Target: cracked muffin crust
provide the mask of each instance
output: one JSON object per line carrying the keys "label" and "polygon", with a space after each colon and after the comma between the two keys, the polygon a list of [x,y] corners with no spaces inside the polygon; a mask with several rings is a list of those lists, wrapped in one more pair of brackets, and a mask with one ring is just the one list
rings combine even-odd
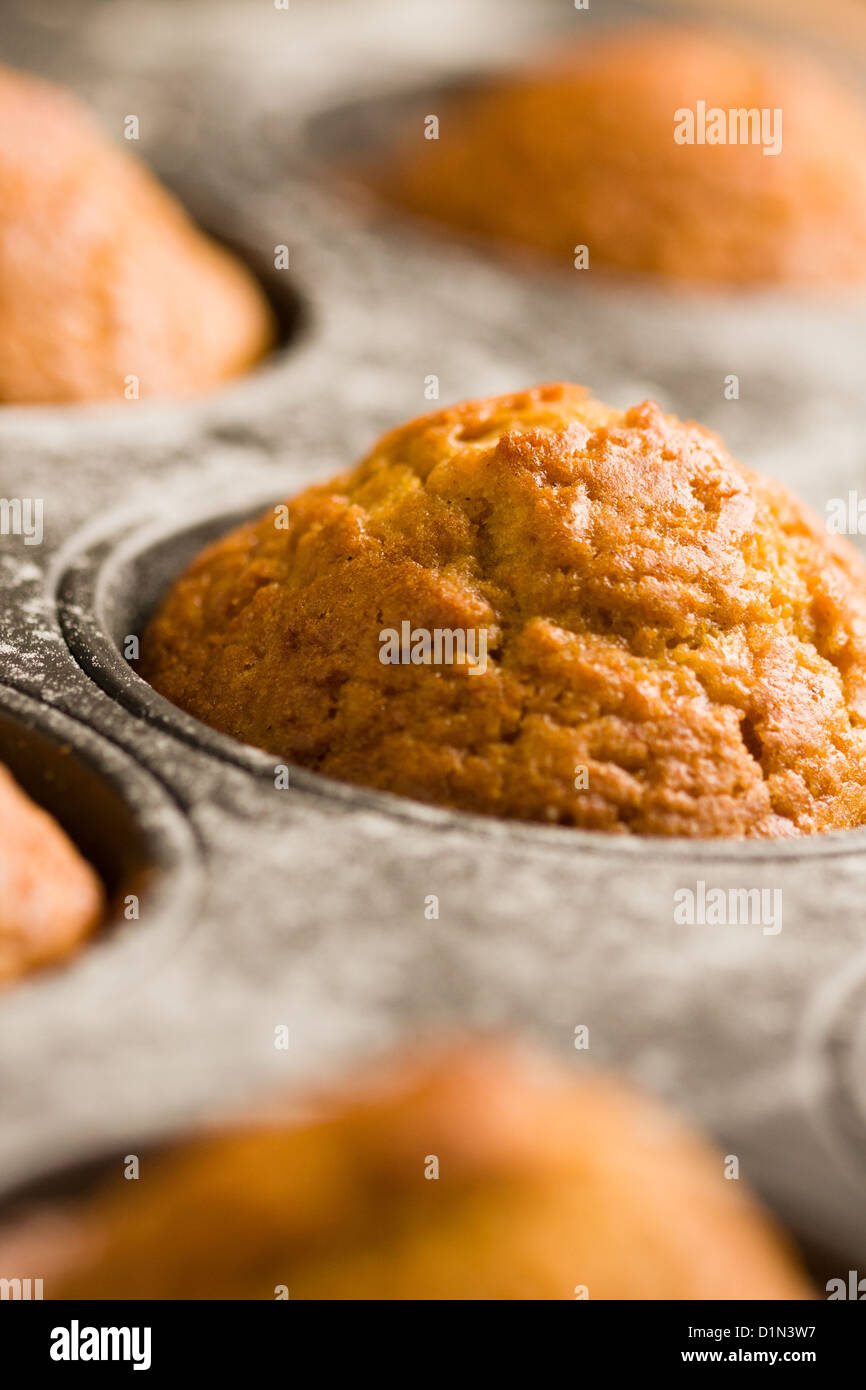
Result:
{"label": "cracked muffin crust", "polygon": [[[866,110],[832,73],[825,73],[803,57],[775,52],[710,32],[648,25],[592,39],[456,99],[442,98],[438,140],[425,139],[421,122],[370,175],[373,187],[391,203],[431,221],[447,224],[465,233],[546,253],[571,272],[577,246],[587,246],[590,266],[718,283],[862,282],[866,273],[866,180],[862,155],[866,139]],[[765,156],[760,143],[676,143],[675,112],[691,109],[697,122],[699,101],[705,110],[780,112],[781,152]],[[768,114],[767,145],[774,147]]]}
{"label": "cracked muffin crust", "polygon": [[34,804],[0,764],[0,988],[24,974],[68,956],[95,930],[104,913],[105,899],[101,881],[50,814]]}
{"label": "cracked muffin crust", "polygon": [[143,1160],[139,1181],[124,1182],[120,1165],[95,1196],[65,1213],[38,1217],[0,1242],[0,1276],[17,1267],[44,1270],[46,1298],[272,1299],[283,1288],[291,1299],[639,1299],[808,1299],[814,1295],[789,1245],[739,1183],[726,1180],[722,1156],[657,1104],[610,1077],[587,1073],[579,1078],[501,1046],[475,1044],[392,1062],[321,1102],[311,1120],[240,1129],[199,1138]]}
{"label": "cracked muffin crust", "polygon": [[254,280],[240,263],[196,228],[181,207],[144,167],[105,139],[73,96],[42,81],[0,66],[0,403],[43,403],[124,400],[128,377],[137,377],[139,396],[182,396],[210,388],[244,371],[268,350],[275,334],[270,308]]}
{"label": "cracked muffin crust", "polygon": [[[866,567],[846,541],[831,536],[791,493],[734,462],[716,437],[645,402],[623,414],[596,402],[579,386],[555,384],[439,410],[387,433],[354,470],[303,492],[289,503],[289,529],[279,528],[279,508],[209,546],[172,588],[144,634],[139,672],[169,699],[218,730],[329,776],[462,810],[614,832],[714,837],[789,836],[860,825],[866,820]],[[381,633],[414,629],[486,632],[487,664],[383,664]]]}

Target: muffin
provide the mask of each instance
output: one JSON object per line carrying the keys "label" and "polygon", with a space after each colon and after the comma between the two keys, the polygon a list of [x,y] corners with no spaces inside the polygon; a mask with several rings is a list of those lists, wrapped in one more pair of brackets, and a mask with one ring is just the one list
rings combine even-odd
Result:
{"label": "muffin", "polygon": [[295,1299],[805,1299],[812,1291],[784,1239],[736,1181],[726,1179],[723,1157],[652,1102],[613,1080],[585,1074],[578,1078],[495,1045],[476,1045],[400,1062],[330,1100],[306,1123],[275,1123],[196,1139],[157,1157],[143,1157],[138,1181],[126,1181],[118,1174],[82,1205],[51,1219],[33,1217],[0,1244],[0,1276],[35,1267],[45,1271],[45,1298]]}
{"label": "muffin", "polygon": [[214,387],[244,371],[267,351],[275,336],[271,312],[255,281],[235,259],[201,233],[189,220],[179,205],[136,160],[105,140],[81,106],[68,94],[30,76],[0,67],[0,403],[38,403],[122,400],[136,393],[141,396],[182,396]]}
{"label": "muffin", "polygon": [[67,957],[95,930],[103,915],[105,906],[103,885],[93,869],[88,865],[54,819],[30,800],[0,764],[0,988],[35,969]]}
{"label": "muffin", "polygon": [[330,777],[466,811],[614,832],[715,837],[793,836],[860,825],[866,818],[866,568],[848,543],[829,534],[790,493],[734,462],[716,437],[645,402],[623,414],[599,404],[579,386],[556,384],[446,408],[387,433],[355,469],[304,492],[283,507],[239,528],[204,551],[175,583],[143,634],[140,671],[164,696],[218,730]]}
{"label": "muffin", "polygon": [[[388,200],[406,210],[477,236],[542,252],[571,268],[579,245],[588,248],[589,266],[722,283],[863,281],[866,270],[866,112],[837,80],[804,60],[701,31],[661,26],[634,26],[586,41],[520,72],[489,83],[460,99],[442,98],[438,139],[428,139],[422,122],[370,173],[373,184]],[[739,112],[766,112],[766,128],[739,126]]]}

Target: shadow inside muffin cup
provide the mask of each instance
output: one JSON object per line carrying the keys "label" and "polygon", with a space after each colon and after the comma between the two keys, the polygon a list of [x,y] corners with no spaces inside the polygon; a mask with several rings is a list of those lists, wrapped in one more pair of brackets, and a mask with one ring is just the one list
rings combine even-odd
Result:
{"label": "shadow inside muffin cup", "polygon": [[157,161],[155,168],[161,182],[177,200],[200,232],[227,252],[248,271],[268,303],[275,323],[275,337],[268,352],[243,373],[222,383],[222,390],[272,366],[301,345],[312,326],[312,309],[310,300],[301,290],[292,271],[275,266],[277,248],[271,235],[266,235],[248,209],[248,201],[242,188],[235,189],[231,197],[222,192],[193,166],[178,170],[160,168]]}
{"label": "shadow inside muffin cup", "polygon": [[[119,749],[57,710],[45,707],[10,687],[0,686],[0,760],[27,796],[55,819],[86,861],[95,869],[105,889],[106,909],[97,930],[69,956],[27,974],[18,984],[47,977],[88,957],[96,947],[128,929],[129,942],[142,941],[145,954],[155,961],[161,950],[155,936],[169,926],[168,939],[174,941],[184,925],[197,890],[198,862],[193,837],[173,803],[152,778],[133,763]],[[126,910],[129,898],[135,895],[141,915],[127,920]]]}
{"label": "shadow inside muffin cup", "polygon": [[[111,1160],[102,1155],[74,1161],[60,1168],[49,1167],[0,1194],[0,1238],[6,1224],[26,1215],[33,1209],[43,1208],[49,1204],[85,1200],[116,1173],[122,1171],[119,1159]],[[149,1156],[147,1146],[138,1146],[135,1151],[139,1158]]]}
{"label": "shadow inside muffin cup", "polygon": [[301,344],[311,324],[311,310],[309,302],[286,272],[277,270],[274,264],[274,251],[272,247],[269,255],[244,234],[223,233],[205,228],[212,239],[233,255],[251,274],[268,303],[276,325],[276,336],[268,352],[244,373],[223,383],[224,388],[272,366]]}
{"label": "shadow inside muffin cup", "polygon": [[159,603],[195,556],[218,537],[261,514],[272,500],[264,497],[258,505],[201,519],[184,529],[136,532],[130,538],[116,542],[112,537],[83,553],[60,577],[57,592],[58,616],[70,650],[87,674],[131,711],[188,742],[220,758],[272,776],[275,757],[214,731],[164,698],[136,674],[135,661],[124,654],[130,639],[139,639]]}
{"label": "shadow inside muffin cup", "polygon": [[305,150],[314,162],[333,172],[340,172],[365,184],[365,176],[392,155],[402,135],[410,128],[422,133],[425,116],[440,110],[446,102],[450,104],[497,88],[502,75],[465,75],[382,93],[374,93],[340,102],[311,116],[304,127]]}

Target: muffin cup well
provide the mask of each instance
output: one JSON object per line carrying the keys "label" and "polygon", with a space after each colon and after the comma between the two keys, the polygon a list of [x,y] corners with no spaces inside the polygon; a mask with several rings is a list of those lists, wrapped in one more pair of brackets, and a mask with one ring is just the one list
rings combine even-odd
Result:
{"label": "muffin cup well", "polygon": [[[98,542],[80,554],[59,578],[57,598],[61,627],[72,654],[89,676],[126,708],[196,748],[270,781],[284,759],[216,731],[166,699],[136,673],[135,664],[122,655],[127,638],[140,637],[149,619],[173,583],[202,549],[237,526],[259,516],[275,499],[271,495],[243,509],[206,516],[180,529],[143,529]],[[549,846],[553,851],[599,850],[638,858],[657,857],[733,862],[844,856],[866,850],[866,827],[788,840],[734,841],[618,835],[459,812],[340,781],[289,763],[291,783],[299,791],[326,797],[362,809],[373,809],[432,828],[461,829],[467,834],[518,838]]]}
{"label": "muffin cup well", "polygon": [[[103,881],[107,898],[106,917],[94,936],[66,961],[24,977],[14,988],[84,965],[100,955],[103,946],[121,947],[133,971],[153,967],[184,934],[197,896],[198,855],[189,826],[159,783],[111,743],[76,721],[6,686],[0,686],[0,758],[22,789],[39,806],[53,816]],[[123,912],[130,894],[139,899],[139,918],[127,920]]]}
{"label": "muffin cup well", "polygon": [[[103,1149],[70,1163],[47,1165],[31,1178],[0,1193],[0,1251],[5,1237],[18,1226],[25,1231],[34,1219],[44,1240],[46,1227],[41,1223],[55,1214],[62,1219],[68,1215],[73,1219],[78,1204],[85,1204],[111,1182],[122,1183],[124,1152],[108,1153]],[[842,1243],[817,1243],[809,1234],[798,1231],[796,1213],[774,1211],[773,1215],[794,1240],[808,1272],[819,1291],[856,1261],[856,1252]],[[167,1132],[164,1136],[138,1143],[133,1136],[125,1147],[134,1152],[143,1166],[182,1151],[185,1142],[209,1129],[205,1127],[192,1133]],[[224,1126],[214,1126],[214,1132],[224,1132]],[[767,1202],[766,1194],[760,1194],[763,1201]]]}

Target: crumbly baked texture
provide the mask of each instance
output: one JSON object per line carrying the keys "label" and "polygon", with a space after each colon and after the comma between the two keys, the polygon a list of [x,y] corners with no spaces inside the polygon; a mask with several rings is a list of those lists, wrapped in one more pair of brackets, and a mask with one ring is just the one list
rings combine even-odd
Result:
{"label": "crumbly baked texture", "polygon": [[[866,818],[866,567],[846,541],[831,536],[791,494],[734,462],[716,437],[647,403],[621,414],[594,401],[580,386],[554,384],[511,395],[463,403],[409,423],[384,436],[357,468],[290,501],[290,530],[279,529],[274,512],[241,527],[203,552],[173,587],[143,636],[140,671],[161,693],[215,728],[335,778],[465,810],[601,830],[662,835],[750,837],[795,835],[860,825]],[[408,620],[414,630],[467,630],[467,650],[487,631],[487,669],[457,664],[382,664],[380,634]]]}
{"label": "crumbly baked texture", "polygon": [[[700,30],[646,25],[597,37],[461,97],[434,104],[440,118],[439,139],[426,139],[421,119],[370,176],[379,193],[406,210],[475,235],[548,253],[581,282],[573,266],[576,246],[588,246],[591,266],[719,282],[861,282],[866,274],[866,112],[835,74],[823,72],[808,61]],[[696,110],[698,101],[723,110],[781,110],[782,149],[778,155],[764,155],[759,144],[679,144],[674,141],[675,111]]]}
{"label": "crumbly baked texture", "polygon": [[654,1103],[609,1078],[587,1075],[579,1079],[500,1047],[478,1045],[403,1062],[324,1106],[314,1120],[202,1138],[163,1155],[143,1158],[139,1181],[110,1178],[84,1208],[61,1217],[55,1233],[39,1221],[0,1244],[0,1271],[37,1267],[44,1272],[46,1298],[272,1299],[282,1285],[293,1299],[574,1299],[581,1285],[593,1299],[805,1299],[813,1293],[789,1247],[766,1216],[724,1172],[723,1157]]}
{"label": "crumbly baked texture", "polygon": [[87,864],[56,821],[28,798],[7,770],[0,764],[0,988],[35,969],[68,956],[93,932],[102,918],[105,906],[103,886],[95,871]]}
{"label": "crumbly baked texture", "polygon": [[268,303],[245,268],[194,226],[179,205],[135,159],[105,139],[77,100],[46,82],[0,67],[0,403],[38,403],[124,400],[129,376],[137,377],[139,396],[181,396],[207,389],[243,371],[264,354],[274,338],[274,326]]}

